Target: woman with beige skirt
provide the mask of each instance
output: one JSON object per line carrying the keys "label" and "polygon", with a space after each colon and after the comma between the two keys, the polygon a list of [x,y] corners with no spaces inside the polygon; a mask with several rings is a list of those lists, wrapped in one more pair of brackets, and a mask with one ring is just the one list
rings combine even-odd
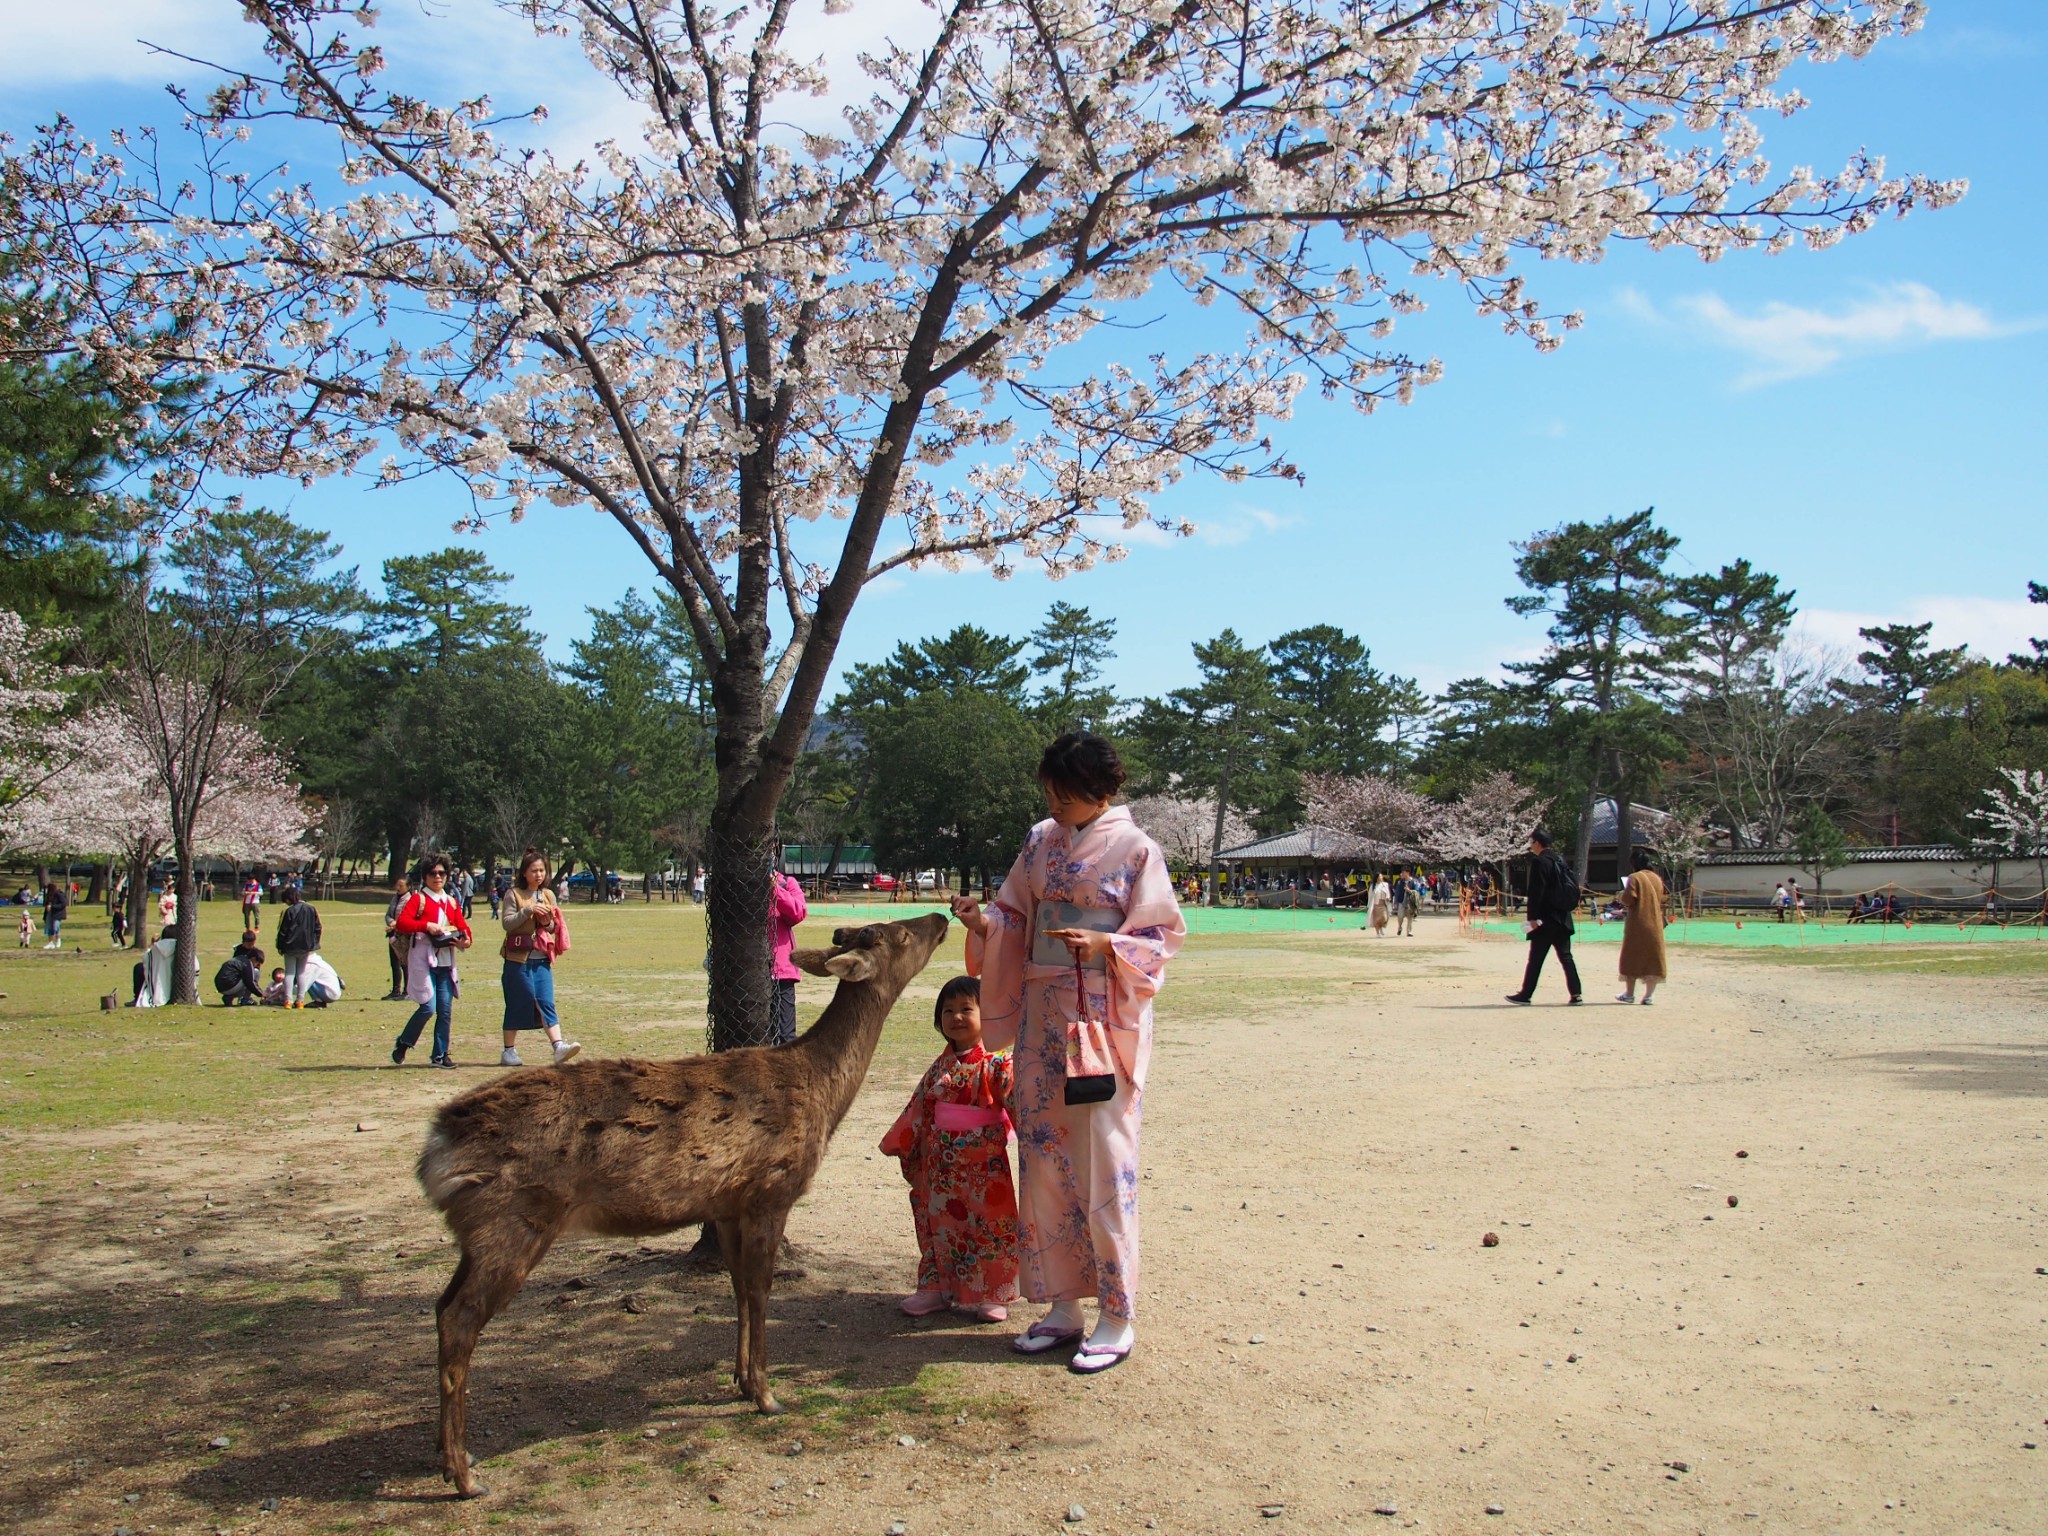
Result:
{"label": "woman with beige skirt", "polygon": [[1664,928],[1667,920],[1665,887],[1659,875],[1645,868],[1625,878],[1619,896],[1623,908],[1625,925],[1618,969],[1625,988],[1616,998],[1621,1003],[1634,1003],[1637,984],[1642,983],[1641,1005],[1648,1006],[1657,987],[1667,974]]}

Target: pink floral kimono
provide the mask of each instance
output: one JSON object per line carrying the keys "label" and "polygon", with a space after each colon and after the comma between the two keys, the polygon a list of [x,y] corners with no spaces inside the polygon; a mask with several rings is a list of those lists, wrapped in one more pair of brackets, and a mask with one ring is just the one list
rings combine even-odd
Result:
{"label": "pink floral kimono", "polygon": [[942,1051],[879,1146],[882,1152],[899,1158],[907,1180],[920,1255],[916,1290],[942,1293],[951,1305],[1006,1304],[1016,1298],[1018,1205],[1008,1157],[1009,1120],[1003,1108],[1012,1086],[1011,1058],[977,1046],[966,1052]]}
{"label": "pink floral kimono", "polygon": [[[1039,1302],[1093,1296],[1114,1317],[1134,1318],[1138,1279],[1138,1137],[1152,1037],[1152,1001],[1186,933],[1164,856],[1121,805],[1072,834],[1049,819],[1035,826],[990,909],[987,939],[967,936],[967,969],[980,977],[984,1039],[996,1049],[1014,1042],[1014,1081],[1010,1107],[1019,1140],[1020,1255],[1024,1293]],[[1047,931],[1083,927],[1112,935],[1113,957],[1104,968],[1084,972],[1090,1015],[1106,1023],[1117,1066],[1115,1097],[1097,1104],[1065,1105],[1066,1023],[1076,1015],[1076,967],[1066,946]]]}

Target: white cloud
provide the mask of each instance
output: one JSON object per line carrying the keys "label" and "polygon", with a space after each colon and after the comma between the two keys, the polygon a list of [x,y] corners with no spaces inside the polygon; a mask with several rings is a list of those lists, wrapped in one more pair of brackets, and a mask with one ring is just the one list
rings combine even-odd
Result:
{"label": "white cloud", "polygon": [[47,0],[0,0],[0,84],[54,85],[97,82],[149,85],[192,74],[191,66],[153,52],[140,40],[201,58],[246,60],[253,52],[253,31],[241,20],[240,7],[217,0],[91,0],[81,5],[50,4]]}
{"label": "white cloud", "polygon": [[1794,625],[1794,635],[1851,657],[1868,646],[1858,635],[1858,629],[1896,622],[1934,624],[1928,642],[1939,649],[1966,645],[1973,653],[2000,662],[2009,654],[2027,652],[2029,637],[2048,631],[2048,609],[2025,600],[1953,595],[1931,595],[1910,600],[1899,610],[1883,613],[1817,608],[1803,609]]}
{"label": "white cloud", "polygon": [[1828,310],[1773,301],[1744,313],[1715,293],[1676,298],[1663,308],[1636,290],[1624,290],[1618,297],[1623,311],[1647,323],[1680,329],[1746,357],[1752,366],[1736,381],[1741,388],[1819,373],[1847,357],[1945,342],[1994,340],[2039,328],[2040,321],[2006,322],[1965,301],[1946,298],[1923,283],[1901,282],[1872,288],[1864,297]]}
{"label": "white cloud", "polygon": [[1299,519],[1256,506],[1240,506],[1219,519],[1202,521],[1195,536],[1202,542],[1214,546],[1230,546],[1244,543],[1261,534],[1274,534],[1294,525]]}
{"label": "white cloud", "polygon": [[[383,7],[375,30],[344,18],[350,36],[384,45],[391,71],[380,83],[444,103],[487,93],[500,110],[521,113],[537,103],[549,107],[548,124],[536,133],[512,131],[521,142],[545,145],[571,161],[604,139],[637,144],[647,113],[586,62],[575,39],[537,38],[529,23],[488,0],[416,0]],[[142,41],[214,64],[245,68],[260,62],[260,35],[231,0],[92,0],[69,6],[38,0],[0,0],[0,83],[49,87],[94,84],[151,86],[169,81],[206,82],[213,72],[153,50]],[[862,53],[884,54],[890,39],[913,49],[928,40],[937,25],[933,11],[918,0],[865,0],[849,14],[827,17],[821,0],[799,0],[787,34],[794,55],[821,58],[833,85],[827,98],[787,97],[769,113],[773,124],[815,130],[839,127],[841,108],[874,89],[857,61]]]}

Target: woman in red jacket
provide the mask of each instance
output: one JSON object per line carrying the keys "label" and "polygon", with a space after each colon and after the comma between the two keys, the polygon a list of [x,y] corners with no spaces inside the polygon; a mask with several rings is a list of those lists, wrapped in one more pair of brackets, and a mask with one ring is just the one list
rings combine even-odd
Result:
{"label": "woman in red jacket", "polygon": [[409,945],[407,955],[408,997],[419,1005],[396,1041],[390,1057],[394,1065],[401,1065],[431,1015],[435,1025],[431,1065],[441,1068],[454,1068],[450,1047],[453,999],[460,995],[456,956],[471,945],[471,932],[456,897],[446,889],[450,865],[440,856],[431,856],[423,867],[423,888],[413,893],[398,912],[393,931]]}

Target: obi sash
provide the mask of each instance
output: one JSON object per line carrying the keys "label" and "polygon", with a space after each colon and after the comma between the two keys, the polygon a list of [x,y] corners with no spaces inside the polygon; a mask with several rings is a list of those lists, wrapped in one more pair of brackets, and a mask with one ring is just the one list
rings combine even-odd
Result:
{"label": "obi sash", "polygon": [[933,1122],[938,1131],[957,1133],[985,1128],[1008,1127],[1008,1116],[1003,1110],[941,1101],[933,1105]]}
{"label": "obi sash", "polygon": [[[1045,900],[1037,903],[1031,957],[1032,965],[1051,967],[1064,971],[1073,968],[1074,958],[1063,942],[1048,936],[1053,930],[1078,929],[1114,934],[1122,929],[1126,914],[1117,908],[1087,908],[1065,902]],[[1098,958],[1083,962],[1087,969],[1099,972],[1106,969],[1106,960]]]}

